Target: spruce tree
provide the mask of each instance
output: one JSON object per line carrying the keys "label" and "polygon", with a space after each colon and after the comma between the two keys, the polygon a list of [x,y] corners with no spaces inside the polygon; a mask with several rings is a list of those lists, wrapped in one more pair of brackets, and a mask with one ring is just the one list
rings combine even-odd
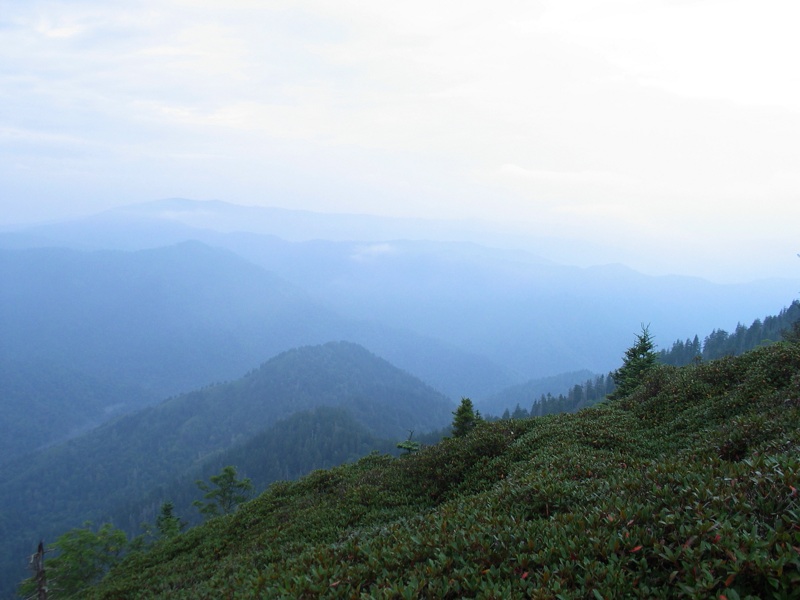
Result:
{"label": "spruce tree", "polygon": [[511,418],[516,419],[523,419],[529,417],[529,413],[524,409],[517,402],[515,409],[511,414]]}
{"label": "spruce tree", "polygon": [[156,519],[156,528],[161,538],[171,538],[180,533],[187,524],[174,514],[174,503],[167,501],[161,505],[160,513]]}
{"label": "spruce tree", "polygon": [[452,435],[455,437],[462,437],[468,434],[476,425],[481,419],[479,412],[475,411],[472,401],[468,398],[462,398],[461,403],[456,411],[453,412],[454,418],[452,426]]}
{"label": "spruce tree", "polygon": [[617,389],[610,395],[611,399],[622,397],[631,393],[640,383],[644,374],[655,366],[657,361],[657,354],[654,350],[655,346],[648,326],[642,325],[642,332],[636,336],[636,342],[625,353],[622,366],[611,374]]}

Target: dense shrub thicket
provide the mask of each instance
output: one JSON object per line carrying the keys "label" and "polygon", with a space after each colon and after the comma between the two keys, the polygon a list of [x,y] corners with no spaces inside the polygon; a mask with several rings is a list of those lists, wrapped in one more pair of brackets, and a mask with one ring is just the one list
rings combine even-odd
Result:
{"label": "dense shrub thicket", "polygon": [[412,455],[396,458],[374,454],[354,464],[314,473],[294,483],[278,483],[234,513],[156,544],[149,552],[130,555],[87,595],[92,598],[543,598],[797,598],[800,581],[800,344],[779,343],[739,356],[685,367],[655,366],[631,395],[572,414],[483,423],[465,437],[446,440]]}

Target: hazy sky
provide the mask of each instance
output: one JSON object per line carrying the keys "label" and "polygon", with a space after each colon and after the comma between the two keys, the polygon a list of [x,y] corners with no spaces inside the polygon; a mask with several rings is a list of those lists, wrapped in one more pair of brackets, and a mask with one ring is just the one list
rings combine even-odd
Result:
{"label": "hazy sky", "polygon": [[427,217],[477,218],[506,223],[535,237],[554,236],[596,248],[583,262],[618,260],[646,270],[744,279],[760,273],[797,277],[800,269],[800,53],[800,4],[796,0],[466,1],[260,1],[213,0],[71,1],[0,0],[0,224],[86,214],[117,205],[174,196],[327,211]]}

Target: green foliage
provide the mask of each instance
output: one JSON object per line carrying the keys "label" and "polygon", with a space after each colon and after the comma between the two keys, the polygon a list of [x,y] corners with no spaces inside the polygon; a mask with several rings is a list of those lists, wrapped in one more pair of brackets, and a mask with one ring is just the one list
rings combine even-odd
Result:
{"label": "green foliage", "polygon": [[745,355],[678,368],[655,365],[631,394],[574,414],[487,423],[465,436],[446,440],[400,460],[373,454],[354,464],[313,473],[295,483],[278,483],[231,515],[212,521],[125,559],[87,598],[167,597],[306,598],[720,598],[793,598],[800,583],[800,346],[780,342]]}
{"label": "green foliage", "polygon": [[144,498],[137,498],[111,514],[114,519],[131,527],[133,533],[137,522],[143,518],[155,521],[162,498],[168,498],[174,503],[175,511],[191,525],[199,524],[205,518],[194,507],[194,501],[198,499],[197,479],[208,481],[227,465],[237,465],[237,470],[250,478],[255,492],[261,492],[275,481],[296,479],[316,469],[328,468],[357,460],[376,450],[387,453],[397,453],[396,443],[377,438],[361,425],[343,408],[320,407],[314,410],[297,413],[239,445],[211,457],[196,471],[166,486],[161,486]]}
{"label": "green foliage", "polygon": [[160,538],[171,538],[179,534],[187,524],[174,514],[174,504],[169,501],[162,503],[159,515],[156,519],[156,528]]}
{"label": "green foliage", "polygon": [[418,453],[421,447],[420,442],[412,440],[413,435],[414,431],[409,431],[409,437],[405,440],[395,445],[397,448],[403,450],[405,455]]}
{"label": "green foliage", "polygon": [[782,331],[782,338],[786,341],[792,343],[800,343],[800,317],[798,317],[798,320],[794,321],[791,325]]}
{"label": "green foliage", "polygon": [[623,360],[623,365],[612,374],[613,379],[616,385],[616,389],[610,397],[619,398],[627,395],[635,389],[641,382],[645,374],[654,367],[657,361],[657,355],[654,350],[654,345],[652,337],[647,326],[642,325],[641,333],[637,334],[635,343],[625,353]]}
{"label": "green foliage", "polygon": [[210,477],[211,485],[201,480],[197,480],[196,484],[201,491],[205,492],[204,497],[208,502],[196,501],[193,503],[203,515],[211,517],[232,513],[239,504],[248,500],[253,487],[251,480],[247,478],[237,480],[237,472],[235,466],[225,466],[219,474]]}
{"label": "green foliage", "polygon": [[[86,522],[83,528],[73,529],[61,535],[47,552],[46,556],[52,552],[56,553],[55,557],[46,559],[44,564],[49,590],[49,597],[57,599],[82,598],[82,594],[88,587],[97,583],[108,571],[113,566],[118,563],[127,545],[127,539],[124,532],[107,523],[101,526],[97,531],[93,531],[91,522]],[[36,593],[36,583],[32,578],[21,583],[20,592],[24,598]]]}
{"label": "green foliage", "polygon": [[472,401],[468,398],[462,398],[461,402],[457,410],[453,412],[454,417],[452,425],[452,435],[455,437],[463,437],[473,430],[477,424],[481,421],[480,413],[475,411]]}
{"label": "green foliage", "polygon": [[[748,327],[738,324],[733,334],[729,334],[723,330],[714,330],[701,344],[699,336],[695,335],[693,339],[677,340],[669,350],[664,349],[657,352],[657,359],[659,363],[675,366],[682,366],[703,360],[712,360],[728,356],[739,355],[754,348],[780,340],[800,342],[800,302],[794,301],[788,308],[784,308],[778,315],[757,319]],[[532,393],[536,386],[546,381],[552,383],[559,378],[550,378],[510,388],[488,401],[496,405],[504,400],[507,407],[520,399],[540,396],[532,405],[529,416],[540,416],[565,412],[571,412],[594,405],[616,390],[612,374],[587,379],[580,385],[572,384],[567,393]],[[508,417],[521,419],[526,409],[515,410],[513,415],[509,410]],[[559,376],[563,378],[576,375],[574,372]],[[569,387],[561,381],[561,389]]]}

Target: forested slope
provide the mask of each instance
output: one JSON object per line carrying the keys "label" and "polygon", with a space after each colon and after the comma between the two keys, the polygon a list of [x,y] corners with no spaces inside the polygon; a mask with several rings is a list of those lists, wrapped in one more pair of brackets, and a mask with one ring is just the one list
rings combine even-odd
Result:
{"label": "forested slope", "polygon": [[723,597],[792,597],[800,583],[800,345],[782,342],[738,356],[684,367],[655,366],[631,395],[576,413],[484,424],[463,438],[451,439],[399,460],[375,454],[355,464],[317,472],[297,482],[277,484],[230,516],[215,519],[142,553],[133,553],[85,597],[94,598],[363,598],[514,598]]}
{"label": "forested slope", "polygon": [[381,439],[356,420],[347,409],[323,406],[296,413],[253,436],[242,443],[214,454],[176,479],[163,481],[143,497],[134,498],[114,511],[110,520],[132,537],[143,533],[143,523],[152,527],[164,502],[171,502],[176,516],[189,526],[198,525],[204,518],[193,503],[201,498],[202,494],[197,485],[197,480],[208,481],[229,465],[234,465],[240,475],[250,479],[256,492],[261,492],[270,484],[280,480],[294,480],[316,469],[333,467],[362,458],[372,452],[397,454],[399,438]]}
{"label": "forested slope", "polygon": [[[156,510],[174,481],[189,477],[190,482],[229,450],[234,459],[254,437],[269,446],[263,435],[270,427],[296,413],[329,406],[348,413],[334,417],[330,425],[334,434],[337,420],[361,444],[347,444],[330,451],[330,459],[350,460],[372,449],[386,449],[384,438],[398,441],[407,437],[409,430],[422,431],[447,425],[453,408],[450,400],[415,378],[353,343],[334,342],[322,345],[299,348],[278,355],[240,379],[171,398],[161,404],[118,419],[77,438],[3,466],[3,484],[0,488],[0,532],[5,533],[0,555],[0,580],[13,580],[22,576],[21,567],[31,540],[49,539],[88,520],[118,518],[125,507],[143,510],[139,499],[153,498]],[[265,466],[245,462],[264,485],[283,474],[269,471],[275,461],[288,467],[294,463],[316,466],[333,463],[315,463],[311,457],[285,455],[304,451],[296,444],[272,445],[276,453]],[[125,516],[116,523],[135,533],[140,523],[152,515],[145,512]],[[313,434],[315,418],[307,421]],[[365,449],[371,439],[377,444]],[[302,474],[293,468],[292,475]]]}
{"label": "forested slope", "polygon": [[20,359],[5,357],[0,362],[0,401],[2,408],[0,415],[0,465],[83,432],[122,412],[140,408],[155,400],[139,387],[91,376],[62,365],[42,359]]}

